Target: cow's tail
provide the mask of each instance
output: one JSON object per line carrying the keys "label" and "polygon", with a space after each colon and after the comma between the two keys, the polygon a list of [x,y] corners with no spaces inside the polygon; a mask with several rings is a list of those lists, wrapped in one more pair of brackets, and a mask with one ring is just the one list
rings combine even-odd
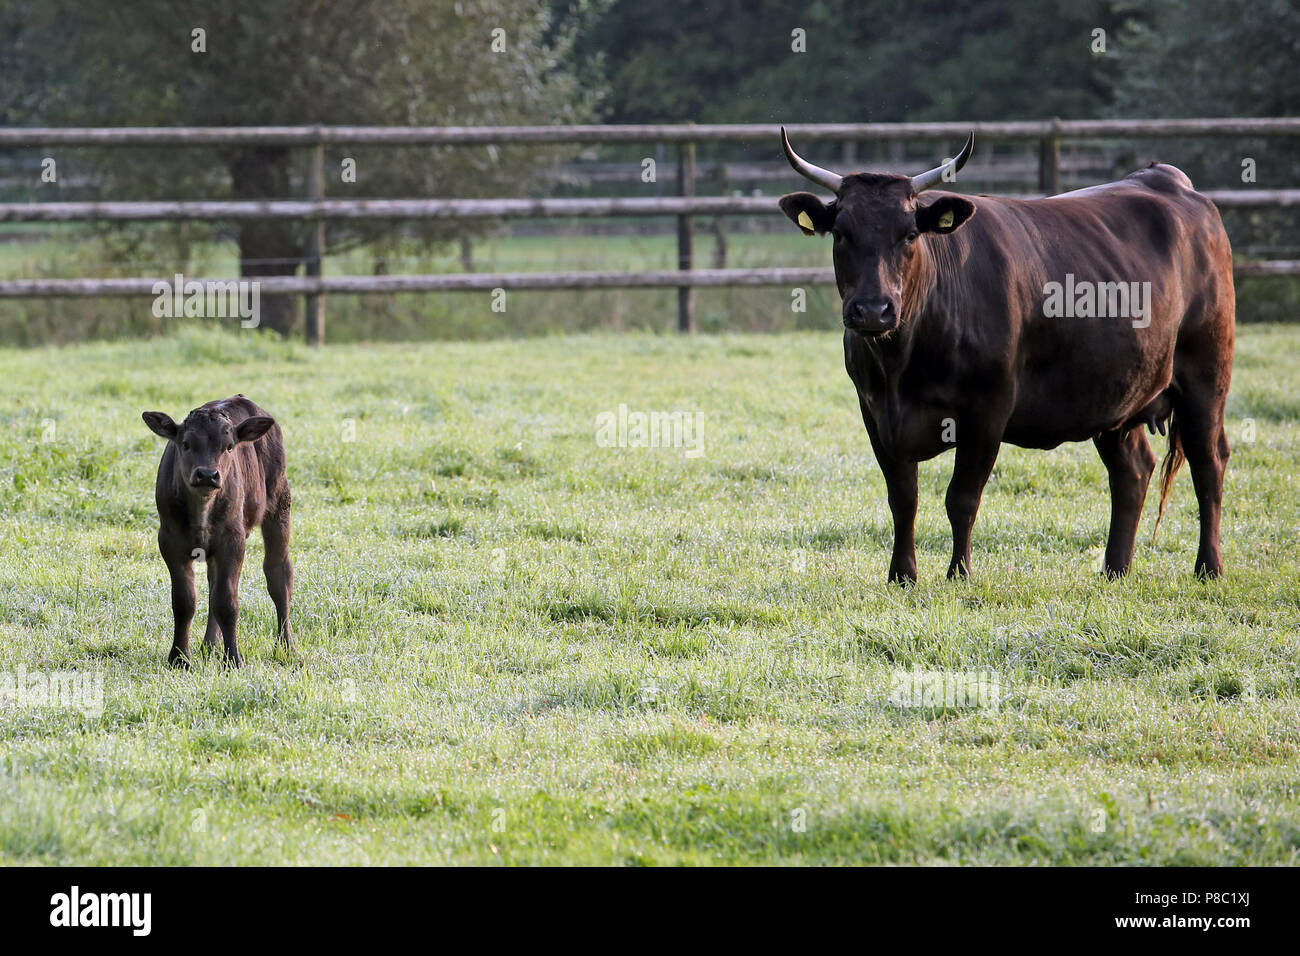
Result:
{"label": "cow's tail", "polygon": [[1161,468],[1161,494],[1156,522],[1152,532],[1151,544],[1154,545],[1160,524],[1164,514],[1174,478],[1185,461],[1185,457],[1181,440],[1178,416],[1176,412],[1170,418],[1168,433],[1169,447]]}

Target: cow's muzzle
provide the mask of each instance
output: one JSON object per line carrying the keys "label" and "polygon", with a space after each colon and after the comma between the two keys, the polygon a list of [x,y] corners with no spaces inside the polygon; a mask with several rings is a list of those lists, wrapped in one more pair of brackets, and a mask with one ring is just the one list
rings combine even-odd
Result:
{"label": "cow's muzzle", "polygon": [[890,300],[882,298],[873,300],[854,300],[845,304],[842,313],[844,328],[863,335],[879,335],[893,330],[898,324],[897,314],[893,304]]}

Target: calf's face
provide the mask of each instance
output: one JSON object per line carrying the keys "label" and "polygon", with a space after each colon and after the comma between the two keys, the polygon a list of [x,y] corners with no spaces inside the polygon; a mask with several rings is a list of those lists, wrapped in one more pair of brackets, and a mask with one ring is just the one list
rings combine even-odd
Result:
{"label": "calf's face", "polygon": [[144,412],[141,417],[152,431],[176,445],[179,477],[192,493],[204,497],[214,494],[230,476],[235,446],[241,442],[254,441],[266,433],[275,422],[272,418],[264,416],[249,417],[236,425],[224,414],[195,410],[179,426],[165,413],[156,411]]}

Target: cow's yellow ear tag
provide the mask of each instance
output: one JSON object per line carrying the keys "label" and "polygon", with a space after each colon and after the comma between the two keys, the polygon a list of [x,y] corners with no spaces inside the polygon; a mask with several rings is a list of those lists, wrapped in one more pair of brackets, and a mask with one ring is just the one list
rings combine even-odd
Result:
{"label": "cow's yellow ear tag", "polygon": [[939,228],[946,229],[952,227],[954,220],[953,212],[950,210],[943,213],[938,221]]}
{"label": "cow's yellow ear tag", "polygon": [[810,234],[814,232],[814,226],[809,214],[805,211],[801,211],[797,218],[798,225],[806,232]]}

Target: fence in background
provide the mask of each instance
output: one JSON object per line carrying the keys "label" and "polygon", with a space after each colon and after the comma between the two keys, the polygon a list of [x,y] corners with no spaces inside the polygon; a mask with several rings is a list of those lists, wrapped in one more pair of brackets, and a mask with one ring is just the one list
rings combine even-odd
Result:
{"label": "fence in background", "polygon": [[[0,128],[0,148],[74,146],[143,146],[176,147],[247,145],[297,146],[311,149],[307,200],[0,203],[0,222],[131,221],[188,220],[196,221],[295,220],[312,224],[304,276],[256,276],[262,292],[306,296],[306,337],[313,345],[324,343],[324,301],[328,294],[349,294],[510,289],[678,288],[678,330],[694,329],[694,287],[819,284],[834,281],[830,268],[694,269],[693,216],[773,215],[779,212],[773,197],[697,197],[695,152],[697,143],[757,141],[779,143],[775,125],[676,125],[480,127],[340,127]],[[324,222],[334,219],[446,219],[665,215],[677,218],[678,269],[667,271],[410,275],[323,277]],[[468,145],[501,143],[594,145],[620,143],[676,144],[678,197],[582,199],[325,199],[324,148],[330,145]],[[978,142],[1038,142],[1038,194],[1053,195],[1061,188],[1061,142],[1069,140],[1151,137],[1300,135],[1300,118],[1111,120],[962,123],[787,124],[794,142],[900,142],[905,140],[957,144],[973,129]],[[88,279],[0,280],[0,298],[150,295],[159,278]],[[1243,189],[1205,192],[1220,207],[1300,206],[1300,189]],[[1238,275],[1300,275],[1300,260],[1237,263]]]}

